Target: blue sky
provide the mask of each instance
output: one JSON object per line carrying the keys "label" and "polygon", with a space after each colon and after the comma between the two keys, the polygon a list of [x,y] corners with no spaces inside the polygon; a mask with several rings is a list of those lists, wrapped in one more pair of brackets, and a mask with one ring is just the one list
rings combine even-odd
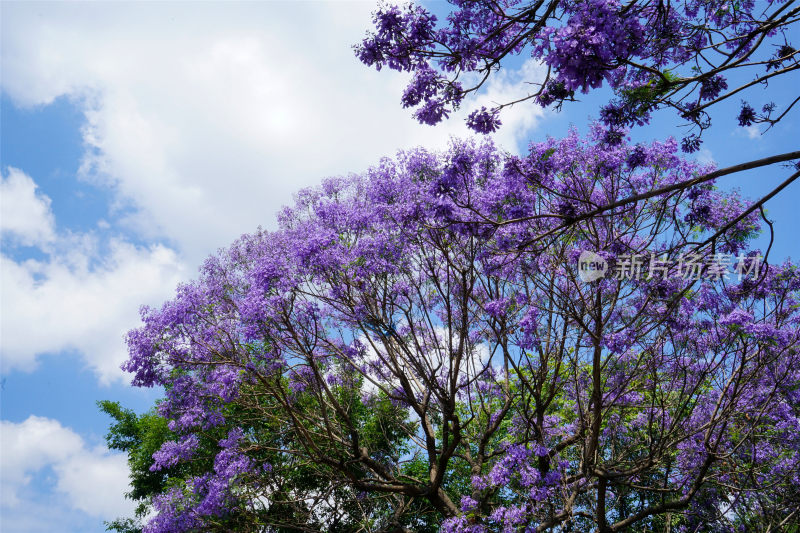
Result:
{"label": "blue sky", "polygon": [[[204,257],[257,226],[273,227],[276,213],[300,187],[313,185],[325,176],[361,170],[404,146],[445,147],[450,135],[467,135],[462,116],[473,107],[518,93],[525,79],[542,74],[534,63],[518,61],[459,116],[436,129],[417,125],[398,104],[406,77],[391,72],[377,73],[358,64],[349,48],[367,29],[372,4],[177,4],[41,4],[3,3],[0,114],[0,166],[2,170],[2,353],[0,397],[2,444],[0,528],[5,532],[62,531],[103,531],[102,521],[129,512],[132,506],[122,498],[126,482],[125,460],[102,445],[109,420],[94,407],[97,399],[113,399],[142,412],[153,404],[159,391],[132,389],[118,366],[125,358],[123,333],[137,324],[137,307],[166,300],[180,281],[190,279]],[[798,148],[798,112],[764,136],[735,125],[737,99],[720,109],[700,156],[724,166]],[[583,131],[605,95],[595,94],[555,115],[527,104],[508,110],[496,140],[503,148],[520,152],[529,141],[562,135],[572,123]],[[795,230],[800,227],[799,192],[796,185],[768,204],[777,233],[773,259],[799,254]],[[734,176],[724,182],[753,198],[785,178],[785,170],[776,168]],[[651,128],[634,131],[636,141],[681,134],[672,116],[657,115]],[[781,102],[798,91],[796,78],[769,85],[769,95],[753,95]]]}

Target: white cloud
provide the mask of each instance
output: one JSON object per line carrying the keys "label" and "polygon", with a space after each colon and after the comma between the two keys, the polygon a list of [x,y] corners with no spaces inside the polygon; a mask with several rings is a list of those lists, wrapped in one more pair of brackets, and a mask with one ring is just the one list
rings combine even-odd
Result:
{"label": "white cloud", "polygon": [[754,124],[749,126],[739,127],[735,127],[732,131],[732,136],[746,138],[750,140],[759,140],[763,138],[761,129],[758,125]]}
{"label": "white cloud", "polygon": [[742,129],[746,132],[747,137],[750,139],[756,139],[761,137],[761,133],[760,128],[756,125],[751,125]]}
{"label": "white cloud", "polygon": [[[91,516],[107,520],[131,514],[133,510],[133,503],[124,499],[123,494],[129,490],[128,471],[125,455],[112,454],[104,447],[92,448],[76,433],[55,420],[36,416],[31,416],[19,424],[0,420],[0,486],[4,524],[16,523],[23,519],[19,516],[24,510],[37,507],[37,502],[30,500],[28,486],[36,476],[46,469],[52,469],[55,479],[52,487],[58,494],[57,502],[68,510],[78,510]],[[56,508],[48,511],[54,513]]]}
{"label": "white cloud", "polygon": [[[115,189],[119,202],[137,209],[126,222],[145,236],[170,238],[192,263],[259,225],[271,226],[278,210],[298,188],[316,183],[324,176],[360,170],[400,148],[414,146],[445,147],[450,134],[467,135],[462,118],[476,106],[468,103],[452,120],[438,127],[419,126],[398,104],[407,76],[385,70],[379,73],[359,63],[350,49],[370,25],[373,2],[357,3],[250,3],[237,5],[203,4],[52,4],[45,7],[20,4],[5,5],[2,60],[4,87],[19,104],[45,104],[62,95],[82,98],[87,120],[83,136],[89,149],[84,166],[85,176]],[[503,112],[504,127],[496,136],[503,146],[513,150],[543,112],[527,102]],[[530,61],[520,74],[504,73],[495,77],[477,105],[506,100],[525,88],[524,82],[543,73]]]}
{"label": "white cloud", "polygon": [[[30,370],[35,368],[37,355],[77,349],[103,383],[128,379],[118,366],[127,358],[123,335],[138,324],[138,310],[141,304],[158,304],[169,296],[186,273],[177,253],[163,245],[137,246],[118,238],[100,238],[92,233],[76,234],[57,230],[50,209],[50,199],[36,193],[37,184],[22,171],[13,168],[2,182],[3,234],[10,234],[10,245],[0,257],[0,354],[0,371],[5,372],[12,369]],[[40,259],[19,260],[9,255],[17,244],[33,245],[42,252]]]}
{"label": "white cloud", "polygon": [[[547,69],[539,62],[532,59],[527,59],[518,70],[501,70],[489,79],[486,93],[479,95],[475,101],[476,106],[496,107],[496,105],[514,101],[533,92],[536,88],[531,82],[543,80]],[[523,101],[501,111],[500,117],[503,125],[494,137],[500,146],[509,149],[520,149],[525,148],[529,133],[535,129],[538,123],[545,116],[545,110],[530,101]]]}
{"label": "white cloud", "polygon": [[88,514],[111,519],[124,515],[131,515],[132,503],[123,499],[124,494],[129,491],[129,471],[126,458],[123,454],[109,454],[103,447],[90,450],[85,449],[54,467],[58,477],[57,490],[68,495],[73,507]]}
{"label": "white cloud", "polygon": [[7,174],[0,175],[0,231],[4,237],[9,237],[26,246],[45,244],[53,240],[55,236],[54,228],[55,222],[50,207],[51,200],[47,196],[37,192],[37,185],[28,175],[16,168],[10,167]]}
{"label": "white cloud", "polygon": [[2,467],[0,474],[2,481],[2,501],[7,505],[18,505],[20,500],[19,490],[31,481],[32,475],[47,466],[62,463],[82,450],[83,442],[79,436],[70,430],[62,427],[58,422],[45,418],[32,416],[18,424],[0,420],[0,444],[0,463]]}
{"label": "white cloud", "polygon": [[167,298],[184,275],[183,267],[173,251],[159,244],[143,248],[118,240],[110,241],[108,255],[100,257],[89,237],[65,239],[77,245],[70,252],[51,255],[49,259],[17,262],[5,256],[0,257],[1,284],[3,297],[0,301],[0,328],[3,333],[0,343],[3,373],[13,368],[29,370],[35,367],[37,355],[71,349],[78,350],[104,383],[119,379],[127,379],[119,367],[126,357],[123,334],[138,323],[138,308],[143,303],[157,304]]}
{"label": "white cloud", "polygon": [[710,149],[706,148],[701,148],[697,153],[695,157],[698,163],[705,165],[712,164],[716,164],[716,160],[714,159],[713,154]]}

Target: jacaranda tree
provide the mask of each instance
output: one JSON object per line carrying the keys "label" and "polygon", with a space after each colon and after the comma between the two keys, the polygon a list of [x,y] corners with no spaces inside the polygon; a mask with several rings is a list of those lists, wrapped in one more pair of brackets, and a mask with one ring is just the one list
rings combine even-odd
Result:
{"label": "jacaranda tree", "polygon": [[408,151],[359,175],[332,179],[299,194],[295,205],[281,212],[278,231],[249,234],[205,262],[196,281],[181,286],[172,302],[142,311],[143,325],[128,335],[130,358],[125,366],[138,386],[162,386],[166,396],[156,409],[169,426],[148,470],[163,475],[141,495],[153,510],[144,531],[506,532],[517,531],[792,531],[800,522],[800,272],[792,263],[771,264],[748,244],[761,231],[762,206],[714,188],[714,169],[679,158],[677,142],[630,145],[622,137],[610,143],[607,128],[596,126],[591,136],[535,143],[524,158],[504,154],[488,143],[454,142],[449,152]]}

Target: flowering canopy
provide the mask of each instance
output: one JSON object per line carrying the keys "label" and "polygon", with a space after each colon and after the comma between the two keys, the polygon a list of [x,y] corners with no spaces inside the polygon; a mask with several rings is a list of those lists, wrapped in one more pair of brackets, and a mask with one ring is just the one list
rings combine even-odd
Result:
{"label": "flowering canopy", "polygon": [[[532,57],[548,68],[540,80],[526,80],[534,89],[490,110],[475,109],[466,120],[470,128],[484,134],[500,127],[499,109],[531,98],[542,106],[559,105],[579,91],[585,93],[607,83],[616,95],[600,112],[605,125],[621,128],[648,123],[654,109],[672,108],[696,130],[683,139],[682,148],[689,153],[699,149],[702,133],[711,123],[708,108],[730,97],[742,98],[747,90],[800,68],[800,54],[788,39],[800,20],[800,7],[793,1],[769,0],[765,2],[718,0],[688,0],[684,2],[596,0],[486,1],[449,0],[454,7],[443,26],[437,26],[438,18],[420,5],[382,5],[374,15],[374,29],[356,48],[357,57],[367,65],[411,72],[413,76],[402,97],[403,107],[418,107],[414,115],[421,123],[436,124],[460,106],[465,95],[478,90],[506,58],[519,55]],[[790,102],[762,102],[760,113],[742,99],[739,124],[776,123],[800,100],[800,96]]]}
{"label": "flowering canopy", "polygon": [[[128,335],[130,358],[125,366],[138,386],[165,386],[166,398],[157,408],[176,436],[153,455],[152,472],[200,461],[206,468],[172,479],[152,501],[156,512],[144,531],[431,531],[460,532],[572,530],[694,530],[701,523],[723,530],[759,529],[791,519],[800,484],[800,273],[793,264],[765,265],[748,277],[708,275],[687,279],[668,268],[656,275],[655,260],[683,253],[723,255],[741,263],[756,256],[747,243],[759,230],[759,219],[737,195],[716,190],[710,182],[635,201],[586,219],[580,214],[712,171],[677,156],[677,142],[608,145],[599,129],[587,140],[576,135],[532,145],[529,157],[508,157],[488,143],[455,142],[446,154],[413,149],[362,174],[332,179],[298,194],[296,204],[280,213],[280,230],[247,235],[203,264],[199,280],[180,287],[175,298],[160,309],[143,308],[143,325]],[[632,254],[643,256],[645,276],[608,276],[582,283],[577,258],[589,250],[613,267]]]}

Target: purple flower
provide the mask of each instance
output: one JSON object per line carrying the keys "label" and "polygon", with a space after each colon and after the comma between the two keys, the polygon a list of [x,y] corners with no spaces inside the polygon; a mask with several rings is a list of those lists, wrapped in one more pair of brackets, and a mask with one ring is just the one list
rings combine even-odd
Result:
{"label": "purple flower", "polygon": [[442,121],[443,118],[447,118],[449,114],[444,101],[440,99],[430,99],[423,104],[414,114],[415,118],[420,122],[429,125],[435,125]]}
{"label": "purple flower", "polygon": [[700,98],[703,100],[711,100],[717,97],[721,91],[726,90],[728,87],[726,79],[720,75],[715,75],[711,77],[703,79],[700,90]]}
{"label": "purple flower", "polygon": [[199,442],[196,435],[192,434],[180,441],[168,441],[164,443],[158,451],[153,454],[154,463],[149,469],[154,472],[174,466],[180,462],[185,461],[191,458],[198,446]]}
{"label": "purple flower", "polygon": [[486,134],[494,132],[500,127],[502,123],[499,118],[499,110],[497,109],[487,110],[484,106],[479,109],[472,112],[467,119],[467,126],[474,131],[479,133]]}
{"label": "purple flower", "polygon": [[462,512],[468,512],[477,509],[478,505],[478,501],[469,496],[462,496],[461,501],[461,508]]}
{"label": "purple flower", "polygon": [[719,324],[727,326],[743,326],[752,322],[754,318],[752,314],[740,308],[737,308],[719,319]]}
{"label": "purple flower", "polygon": [[751,126],[756,117],[754,109],[750,105],[743,101],[741,104],[740,112],[737,118],[740,126]]}
{"label": "purple flower", "polygon": [[697,151],[702,143],[702,139],[697,135],[692,134],[682,139],[681,148],[683,152],[688,153],[692,153]]}

